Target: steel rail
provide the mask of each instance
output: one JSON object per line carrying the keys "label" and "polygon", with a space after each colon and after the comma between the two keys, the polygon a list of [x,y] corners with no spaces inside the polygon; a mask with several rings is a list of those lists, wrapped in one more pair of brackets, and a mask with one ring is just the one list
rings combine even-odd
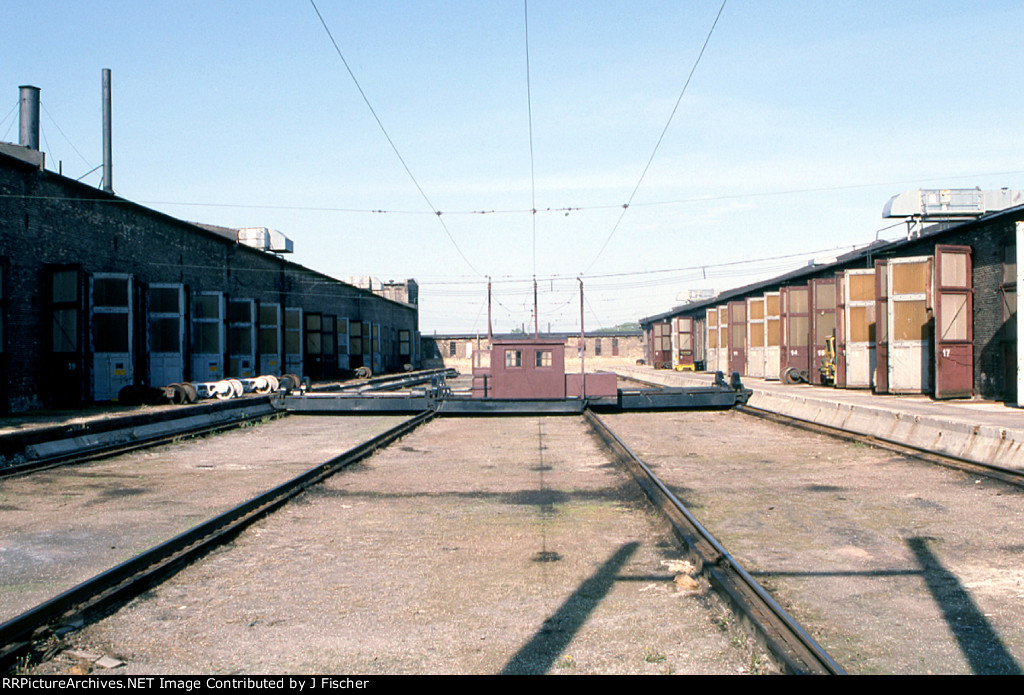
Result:
{"label": "steel rail", "polygon": [[779,424],[847,441],[860,443],[952,469],[983,475],[1019,487],[1024,487],[1024,471],[973,460],[951,454],[942,453],[865,434],[849,431],[826,425],[747,405],[742,405],[735,408],[744,414]]}
{"label": "steel rail", "polygon": [[[197,437],[237,428],[268,418],[279,418],[287,415],[287,411],[276,409],[272,412],[245,413],[247,408],[251,408],[251,404],[240,403],[238,407],[239,416],[228,420],[221,420],[211,423],[153,435],[94,445],[75,450],[0,467],[0,479],[22,475],[63,466],[75,465],[174,442],[183,438]],[[131,426],[124,430],[133,430]]]}
{"label": "steel rail", "polygon": [[588,410],[583,414],[595,432],[630,470],[649,498],[669,519],[677,536],[687,547],[696,565],[722,597],[743,617],[743,621],[755,634],[786,672],[797,674],[825,674],[842,675],[846,673],[805,630],[790,616],[699,522],[636,454],[592,411]]}
{"label": "steel rail", "polygon": [[0,671],[11,669],[18,657],[30,651],[34,644],[65,628],[74,629],[106,615],[114,608],[171,576],[218,545],[225,543],[258,519],[279,507],[311,486],[388,445],[434,417],[430,411],[417,415],[296,477],[90,579],[0,625]]}

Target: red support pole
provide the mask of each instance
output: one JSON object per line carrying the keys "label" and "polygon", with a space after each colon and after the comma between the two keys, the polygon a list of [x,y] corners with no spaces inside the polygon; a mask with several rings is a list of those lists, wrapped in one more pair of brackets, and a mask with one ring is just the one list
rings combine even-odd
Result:
{"label": "red support pole", "polygon": [[580,285],[580,314],[581,318],[580,341],[581,396],[580,394],[581,399],[585,399],[585,370],[584,366],[585,352],[584,312],[584,306],[583,283],[581,278],[578,278]]}

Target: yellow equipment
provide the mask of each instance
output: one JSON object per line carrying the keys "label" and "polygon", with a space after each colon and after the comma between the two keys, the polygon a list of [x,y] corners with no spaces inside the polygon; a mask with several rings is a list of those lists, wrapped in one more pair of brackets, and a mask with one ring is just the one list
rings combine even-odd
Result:
{"label": "yellow equipment", "polygon": [[836,376],[836,339],[833,334],[825,339],[825,352],[823,364],[819,369],[822,385],[834,385]]}

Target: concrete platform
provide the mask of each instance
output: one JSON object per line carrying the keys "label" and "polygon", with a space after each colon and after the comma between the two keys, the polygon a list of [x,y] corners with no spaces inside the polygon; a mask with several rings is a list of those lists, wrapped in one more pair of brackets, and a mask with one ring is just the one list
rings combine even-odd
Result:
{"label": "concrete platform", "polygon": [[[743,377],[743,385],[753,391],[748,402],[749,406],[806,421],[970,461],[1024,471],[1024,411],[1002,402],[975,400],[936,401],[924,396],[875,395],[869,391],[806,385],[789,385],[752,377]],[[706,385],[713,381],[713,374],[670,371],[628,366],[614,369],[621,376],[672,387]]]}

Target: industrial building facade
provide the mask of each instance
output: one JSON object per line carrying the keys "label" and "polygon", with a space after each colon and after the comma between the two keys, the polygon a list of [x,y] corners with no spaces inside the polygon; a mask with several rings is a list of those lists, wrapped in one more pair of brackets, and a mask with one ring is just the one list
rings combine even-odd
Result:
{"label": "industrial building facade", "polygon": [[17,148],[8,145],[0,154],[0,363],[3,373],[0,409],[19,410],[41,406],[70,407],[114,399],[126,384],[161,386],[176,382],[288,373],[319,379],[333,378],[363,365],[376,372],[394,371],[419,360],[418,314],[416,306],[375,295],[200,226],[184,222],[43,169],[31,156],[17,156]]}
{"label": "industrial building facade", "polygon": [[[641,331],[598,331],[586,331],[584,343],[585,359],[592,365],[600,365],[604,362],[613,363],[633,363],[644,358]],[[422,336],[422,355],[425,366],[450,366],[467,368],[475,352],[490,349],[490,343],[486,335],[462,334],[446,334],[440,335]],[[564,345],[567,359],[578,359],[580,339],[579,333],[560,333],[542,333],[543,338],[558,338]],[[527,337],[522,334],[495,335],[495,339],[510,339]]]}
{"label": "industrial building facade", "polygon": [[[877,393],[928,394],[936,398],[976,397],[1014,401],[1018,398],[1017,278],[1016,259],[1017,238],[1024,229],[1024,206],[1018,205],[972,219],[936,225],[896,242],[880,242],[830,262],[810,267],[642,319],[646,355],[657,367],[696,368],[773,379],[791,379],[846,388],[870,388]],[[826,377],[830,348],[827,339],[834,339],[834,375]]]}

